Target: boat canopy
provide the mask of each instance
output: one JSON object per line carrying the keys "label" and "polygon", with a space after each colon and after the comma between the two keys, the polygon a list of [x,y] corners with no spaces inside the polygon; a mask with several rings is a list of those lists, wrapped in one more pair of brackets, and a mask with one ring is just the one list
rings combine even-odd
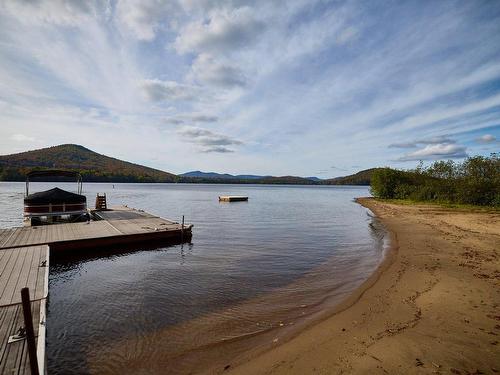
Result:
{"label": "boat canopy", "polygon": [[42,178],[43,179],[49,177],[67,177],[76,179],[77,185],[77,193],[80,194],[82,193],[82,177],[79,172],[62,170],[35,170],[27,173],[26,178],[26,188],[25,197],[27,198],[30,196],[29,191],[29,186],[30,180],[38,178]]}
{"label": "boat canopy", "polygon": [[81,204],[86,203],[86,198],[85,196],[69,192],[56,187],[52,189],[45,191],[34,193],[27,196],[24,200],[25,205],[32,205],[65,204]]}
{"label": "boat canopy", "polygon": [[60,177],[70,177],[78,179],[78,180],[82,178],[79,172],[62,170],[35,170],[35,171],[28,172],[26,176],[28,181],[30,178],[37,177],[45,177],[49,176]]}

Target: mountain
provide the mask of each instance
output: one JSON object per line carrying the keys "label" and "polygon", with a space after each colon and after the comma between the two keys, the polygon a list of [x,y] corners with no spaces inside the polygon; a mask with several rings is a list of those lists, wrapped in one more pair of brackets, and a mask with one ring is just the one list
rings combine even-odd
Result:
{"label": "mountain", "polygon": [[369,169],[363,170],[352,175],[340,177],[324,180],[320,183],[330,185],[370,185],[371,178],[374,171],[375,171],[381,168],[373,168]]}
{"label": "mountain", "polygon": [[284,176],[278,177],[270,176],[268,177],[264,177],[254,181],[256,181],[261,184],[282,184],[305,185],[310,185],[317,184],[316,182],[310,179],[301,177],[291,176]]}
{"label": "mountain", "polygon": [[[191,171],[183,174],[178,175],[181,177],[187,177],[207,179],[222,179],[245,180],[250,180],[273,179],[289,179],[293,177],[295,179],[301,179],[303,177],[288,176],[278,177],[272,176],[250,175],[241,175],[221,174],[214,172]],[[305,179],[317,182],[322,181],[319,177],[304,177],[303,179]]]}
{"label": "mountain", "polygon": [[246,184],[279,184],[318,185],[322,184],[333,185],[369,185],[372,173],[378,168],[364,170],[353,175],[324,180],[314,177],[241,175],[221,174],[213,172],[192,171],[177,176],[170,173],[117,159],[97,153],[79,145],[71,144],[65,144],[46,148],[14,154],[0,156],[0,181],[25,181],[25,174],[33,170],[60,169],[77,171],[82,174],[84,181],[91,182],[169,182],[192,183],[223,183]]}
{"label": "mountain", "polygon": [[259,179],[264,177],[266,176],[248,175],[241,175],[221,174],[213,172],[193,171],[178,175],[182,177],[205,178],[204,179],[208,178],[223,179]]}
{"label": "mountain", "polygon": [[32,170],[55,169],[60,169],[77,171],[82,174],[84,181],[97,182],[175,182],[177,177],[173,174],[99,154],[82,146],[73,144],[64,144],[56,146],[20,153],[0,156],[0,180],[24,181],[26,173]]}
{"label": "mountain", "polygon": [[198,174],[191,172],[178,176],[177,182],[184,183],[200,183],[223,184],[294,184],[307,185],[316,184],[316,182],[306,178],[291,176],[284,176],[280,177],[268,176],[242,175],[232,175],[212,173],[205,173]]}

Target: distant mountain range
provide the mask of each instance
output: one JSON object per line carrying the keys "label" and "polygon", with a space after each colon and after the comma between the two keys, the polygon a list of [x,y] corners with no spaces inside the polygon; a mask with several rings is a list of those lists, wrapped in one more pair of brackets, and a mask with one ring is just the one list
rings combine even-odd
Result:
{"label": "distant mountain range", "polygon": [[[183,174],[177,175],[181,177],[199,178],[208,179],[213,178],[213,179],[248,180],[252,180],[269,179],[274,178],[273,176],[251,175],[240,175],[222,174],[214,172],[191,171]],[[315,181],[322,181],[322,179],[315,177],[304,177],[304,179]]]}
{"label": "distant mountain range", "polygon": [[59,169],[77,171],[82,174],[84,181],[93,182],[143,182],[147,183],[158,182],[197,183],[219,183],[262,184],[343,185],[369,185],[371,176],[375,168],[361,171],[353,175],[324,180],[317,177],[277,176],[241,175],[222,174],[211,172],[193,171],[178,175],[136,164],[124,161],[97,153],[82,146],[73,144],[64,144],[56,146],[14,154],[0,156],[0,181],[24,181],[26,174],[32,170]]}
{"label": "distant mountain range", "polygon": [[178,176],[182,177],[203,178],[207,178],[230,179],[260,179],[266,177],[272,177],[270,176],[247,175],[239,175],[223,174],[212,172],[193,171],[178,175]]}

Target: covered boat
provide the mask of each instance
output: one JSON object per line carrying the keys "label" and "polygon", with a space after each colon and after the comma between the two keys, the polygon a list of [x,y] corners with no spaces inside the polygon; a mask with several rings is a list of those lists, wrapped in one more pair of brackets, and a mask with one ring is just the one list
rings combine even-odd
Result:
{"label": "covered boat", "polygon": [[[24,217],[32,225],[40,224],[45,222],[50,223],[64,221],[74,221],[87,220],[88,216],[86,198],[82,193],[82,179],[80,174],[76,172],[47,170],[48,171],[37,171],[31,172],[27,175],[26,184],[26,193],[24,201]],[[30,181],[34,179],[49,180],[53,180],[55,176],[56,179],[71,177],[77,179],[77,193],[66,191],[57,187],[44,191],[30,194],[29,189]]]}

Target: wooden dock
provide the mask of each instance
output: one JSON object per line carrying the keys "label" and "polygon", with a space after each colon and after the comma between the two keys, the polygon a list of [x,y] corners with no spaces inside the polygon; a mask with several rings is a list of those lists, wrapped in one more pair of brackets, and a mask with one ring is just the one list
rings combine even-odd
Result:
{"label": "wooden dock", "polygon": [[99,220],[93,220],[88,222],[70,223],[29,227],[20,227],[0,230],[0,249],[48,244],[52,250],[73,249],[98,246],[110,246],[140,242],[181,239],[182,237],[189,238],[191,234],[192,225],[186,225],[158,217],[142,211],[126,207],[120,207],[104,211],[94,211],[93,215]]}
{"label": "wooden dock", "polygon": [[[24,323],[20,290],[27,286],[30,290],[30,297],[37,350],[38,369],[45,369],[45,330],[46,300],[48,295],[49,249],[48,245],[4,249],[0,250],[0,310],[0,374],[30,374],[30,366],[26,339],[9,343],[9,337],[17,334],[20,327],[25,327]],[[39,372],[43,374],[43,370]]]}
{"label": "wooden dock", "polygon": [[122,206],[114,209],[91,212],[95,220],[85,222],[0,229],[0,374],[30,374],[30,367],[26,338],[9,344],[9,338],[17,334],[19,328],[24,327],[23,312],[21,301],[21,288],[28,287],[30,291],[30,298],[36,342],[38,367],[40,374],[45,373],[45,321],[46,301],[48,294],[49,252],[53,251],[81,249],[102,246],[116,246],[147,242],[174,241],[182,242],[191,239],[192,225],[186,225],[149,214],[143,211]]}

